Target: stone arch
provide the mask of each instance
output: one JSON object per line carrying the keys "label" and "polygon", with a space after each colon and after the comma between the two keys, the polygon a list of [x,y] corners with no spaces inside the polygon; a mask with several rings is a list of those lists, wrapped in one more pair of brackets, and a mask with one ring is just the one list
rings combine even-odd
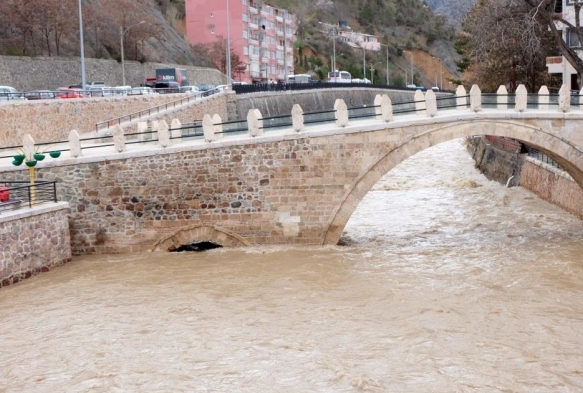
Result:
{"label": "stone arch", "polygon": [[508,137],[527,143],[547,155],[561,165],[573,178],[578,185],[583,189],[583,149],[554,133],[546,131],[542,128],[512,120],[497,120],[485,119],[480,120],[456,121],[429,126],[411,126],[410,129],[417,128],[417,132],[411,132],[412,137],[389,152],[375,163],[359,178],[354,182],[352,187],[347,192],[342,202],[337,208],[324,235],[323,244],[337,244],[346,224],[360,202],[364,197],[381,178],[392,169],[407,158],[434,145],[454,139],[472,136],[489,135]]}
{"label": "stone arch", "polygon": [[152,251],[169,251],[174,248],[190,243],[207,241],[219,244],[224,247],[235,247],[250,246],[249,242],[240,236],[217,226],[211,225],[198,224],[180,229],[171,235],[160,240],[153,246]]}

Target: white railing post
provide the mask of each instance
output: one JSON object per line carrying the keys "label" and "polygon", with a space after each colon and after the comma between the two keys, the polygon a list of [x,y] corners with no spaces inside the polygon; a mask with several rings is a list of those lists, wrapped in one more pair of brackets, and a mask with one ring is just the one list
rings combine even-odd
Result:
{"label": "white railing post", "polygon": [[162,147],[167,147],[171,144],[168,124],[163,120],[159,120],[161,121],[158,121],[157,133],[159,144]]}
{"label": "white railing post", "polygon": [[303,110],[299,104],[294,104],[292,108],[291,114],[292,118],[292,129],[296,132],[301,132],[305,130]]}
{"label": "white railing post", "polygon": [[570,99],[571,93],[569,87],[565,84],[563,84],[560,89],[559,92],[559,111],[566,112],[570,111]]}
{"label": "white railing post", "polygon": [[547,110],[549,109],[549,105],[550,99],[549,94],[550,94],[548,89],[547,86],[543,85],[539,90],[538,95],[538,109],[541,110]]}
{"label": "white railing post", "polygon": [[515,95],[515,111],[519,112],[523,112],[527,110],[528,93],[525,86],[522,84],[520,84],[517,89]]}
{"label": "white railing post", "polygon": [[505,86],[504,85],[500,85],[497,91],[497,98],[496,96],[497,104],[497,110],[504,110],[508,109],[508,92]]}
{"label": "white railing post", "polygon": [[203,133],[205,142],[209,143],[215,140],[215,126],[213,120],[213,119],[209,114],[205,114],[203,117],[202,122]]}
{"label": "white railing post", "polygon": [[426,112],[427,116],[432,117],[434,117],[437,113],[437,105],[435,92],[430,89],[426,92],[425,96]]}
{"label": "white railing post", "polygon": [[470,107],[471,111],[476,112],[478,112],[482,110],[482,102],[481,91],[478,85],[473,85],[471,89],[470,90]]}
{"label": "white railing post", "polygon": [[389,96],[385,94],[384,93],[381,97],[381,120],[385,122],[391,122],[393,119],[393,113],[392,102]]}
{"label": "white railing post", "polygon": [[75,130],[71,130],[68,137],[69,141],[69,152],[71,156],[75,158],[80,156],[82,155],[81,144],[79,133]]}
{"label": "white railing post", "polygon": [[456,89],[456,106],[457,108],[462,107],[466,107],[467,105],[467,92],[464,86],[463,85],[459,85]]}
{"label": "white railing post", "polygon": [[263,134],[263,121],[261,112],[257,109],[250,109],[247,115],[248,131],[250,136],[254,137],[259,136]]}
{"label": "white railing post", "polygon": [[334,108],[335,112],[336,126],[341,127],[345,127],[347,126],[349,122],[348,109],[346,103],[341,99],[336,99],[335,101]]}
{"label": "white railing post", "polygon": [[122,152],[126,151],[126,147],[125,140],[126,140],[124,132],[122,128],[119,124],[118,124],[114,126],[112,133],[114,145],[115,150],[118,152]]}

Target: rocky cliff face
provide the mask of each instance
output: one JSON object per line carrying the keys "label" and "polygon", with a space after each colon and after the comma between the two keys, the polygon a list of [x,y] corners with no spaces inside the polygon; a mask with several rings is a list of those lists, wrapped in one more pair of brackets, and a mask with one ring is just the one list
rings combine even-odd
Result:
{"label": "rocky cliff face", "polygon": [[458,27],[466,14],[477,1],[478,0],[428,0],[428,3],[431,8],[436,14],[445,16],[448,21],[454,25]]}

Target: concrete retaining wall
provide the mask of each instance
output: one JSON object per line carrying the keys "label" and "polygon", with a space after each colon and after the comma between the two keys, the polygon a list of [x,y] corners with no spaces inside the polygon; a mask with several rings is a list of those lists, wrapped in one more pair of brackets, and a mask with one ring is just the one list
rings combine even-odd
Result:
{"label": "concrete retaining wall", "polygon": [[48,271],[53,267],[71,261],[71,250],[69,226],[68,221],[69,205],[66,201],[54,204],[44,205],[30,209],[26,208],[13,211],[5,211],[0,214],[0,287],[15,283],[38,273]]}
{"label": "concrete retaining wall", "polygon": [[[34,57],[0,56],[0,85],[6,85],[14,87],[20,91],[43,89],[55,90],[59,87],[67,86],[81,82],[81,60],[77,57]],[[126,85],[137,86],[144,82],[147,77],[154,77],[156,68],[186,68],[189,81],[191,85],[204,84],[212,84],[217,85],[225,83],[225,76],[216,69],[182,65],[159,63],[142,63],[135,61],[125,61]],[[122,85],[122,70],[120,62],[110,59],[85,58],[86,81],[102,81],[111,86]]]}

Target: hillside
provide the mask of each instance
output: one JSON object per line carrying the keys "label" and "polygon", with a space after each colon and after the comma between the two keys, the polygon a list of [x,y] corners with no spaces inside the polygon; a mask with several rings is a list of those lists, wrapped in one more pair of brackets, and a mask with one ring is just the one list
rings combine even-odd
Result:
{"label": "hillside", "polygon": [[[297,16],[297,25],[295,49],[297,54],[296,73],[308,72],[321,79],[332,55],[331,39],[323,33],[320,22],[334,24],[344,20],[353,31],[376,35],[385,46],[380,53],[366,53],[367,63],[366,77],[370,79],[369,66],[373,66],[373,78],[380,82],[386,79],[386,46],[389,52],[389,73],[391,84],[403,85],[411,79],[411,66],[418,85],[433,86],[437,80],[460,79],[456,73],[454,60],[458,57],[452,47],[455,31],[451,24],[455,13],[464,13],[471,0],[366,0],[357,2],[352,0],[273,0],[269,3],[289,9]],[[120,59],[120,26],[124,26],[124,59],[131,60],[205,66],[211,65],[209,60],[194,54],[185,39],[184,0],[83,0],[85,57]],[[38,3],[25,0],[14,0],[10,2],[0,1],[0,54],[38,56],[79,56],[78,24],[71,23],[71,10],[75,11],[74,22],[78,11],[77,0],[48,0]],[[360,79],[363,75],[362,50],[337,41],[337,63]],[[442,16],[433,14],[433,9]]]}

